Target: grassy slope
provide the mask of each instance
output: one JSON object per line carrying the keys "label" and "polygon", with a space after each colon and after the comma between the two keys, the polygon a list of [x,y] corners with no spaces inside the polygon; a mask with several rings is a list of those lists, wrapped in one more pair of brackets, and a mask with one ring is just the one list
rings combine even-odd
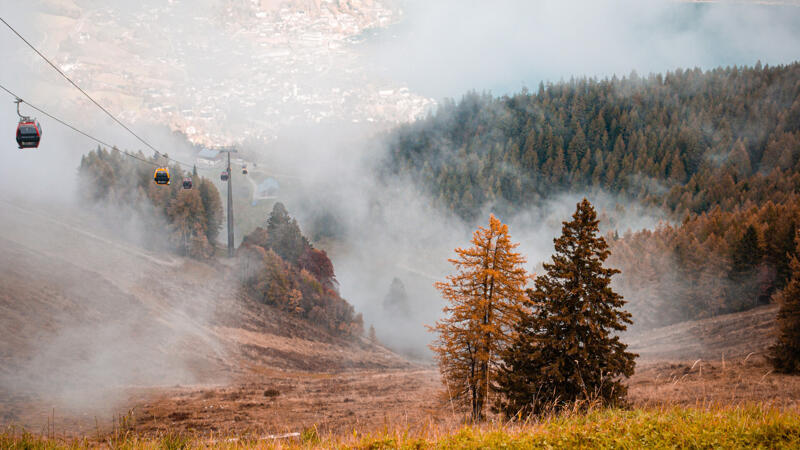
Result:
{"label": "grassy slope", "polygon": [[[337,398],[336,419],[343,423],[353,406],[369,406],[368,412],[386,406],[373,396],[386,378],[363,373],[414,368],[399,356],[363,340],[350,340],[331,335],[306,321],[250,299],[237,291],[238,279],[218,263],[207,264],[149,251],[114,236],[94,215],[55,205],[0,199],[0,208],[7,212],[0,221],[0,357],[0,431],[7,425],[21,425],[38,432],[54,409],[62,435],[81,436],[94,433],[97,415],[102,433],[112,412],[136,407],[137,419],[152,421],[138,426],[177,431],[191,427],[237,431],[272,425],[305,414],[301,423],[322,423],[317,417]],[[321,372],[349,373],[330,382],[314,378]],[[281,397],[267,403],[263,391],[281,386]],[[297,408],[298,414],[275,414],[274,405]],[[344,401],[361,391],[374,394],[361,401]],[[232,409],[205,408],[209,401]],[[390,378],[400,385],[407,376],[399,374]]]}
{"label": "grassy slope", "polygon": [[[421,434],[409,434],[401,430],[362,435],[354,432],[345,436],[320,437],[312,430],[308,430],[300,437],[287,440],[257,439],[227,440],[205,436],[165,435],[158,439],[150,438],[142,439],[127,433],[117,433],[103,442],[110,447],[139,449],[195,447],[232,448],[372,448],[556,448],[571,447],[594,448],[659,448],[670,447],[693,448],[797,448],[800,444],[800,417],[797,413],[759,406],[742,408],[682,408],[619,410],[598,410],[583,414],[568,414],[538,423],[465,427],[450,432],[433,426]],[[50,440],[10,430],[0,435],[0,448],[80,448],[99,445],[97,441],[66,441]]]}

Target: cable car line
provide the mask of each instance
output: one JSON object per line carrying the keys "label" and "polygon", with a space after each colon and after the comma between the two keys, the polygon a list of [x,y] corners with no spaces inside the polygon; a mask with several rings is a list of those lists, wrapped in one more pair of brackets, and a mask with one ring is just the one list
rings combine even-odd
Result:
{"label": "cable car line", "polygon": [[55,121],[92,140],[104,146],[145,163],[157,167],[160,166],[152,161],[150,161],[120,149],[113,145],[105,142],[85,132],[62,120],[54,116],[40,108],[24,100],[8,89],[1,84],[0,85],[0,89],[5,91],[16,99],[19,100],[35,110]]}
{"label": "cable car line", "polygon": [[118,119],[66,75],[61,70],[36,48],[15,29],[0,16],[0,20],[17,36],[45,61],[64,78],[100,109],[141,142],[155,152],[159,156],[190,169],[194,165],[187,164],[174,159],[170,158],[165,154],[159,151],[154,147],[138,135]]}

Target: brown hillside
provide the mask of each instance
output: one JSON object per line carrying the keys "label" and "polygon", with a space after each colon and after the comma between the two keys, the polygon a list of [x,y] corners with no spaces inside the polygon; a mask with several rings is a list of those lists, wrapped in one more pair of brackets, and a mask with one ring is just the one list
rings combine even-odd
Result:
{"label": "brown hillside", "polygon": [[[0,425],[23,425],[34,431],[44,430],[54,420],[58,435],[89,435],[110,430],[114,415],[129,414],[134,431],[148,434],[166,430],[260,435],[300,431],[315,424],[322,433],[381,428],[384,423],[403,424],[411,429],[435,422],[456,422],[460,411],[451,409],[435,366],[417,366],[366,340],[345,340],[268,306],[256,303],[240,292],[226,261],[205,264],[143,250],[142,246],[119,240],[92,215],[76,213],[64,206],[32,206],[0,198],[3,211],[0,228]],[[745,312],[632,333],[624,337],[640,356],[635,374],[628,382],[633,405],[773,402],[792,407],[800,400],[800,380],[772,373],[762,354],[770,342],[774,305]]]}
{"label": "brown hillside", "polygon": [[[273,379],[305,371],[336,373],[341,371],[399,369],[412,367],[408,362],[381,347],[371,345],[365,340],[345,340],[244,296],[225,264],[205,264],[143,250],[140,246],[113,238],[111,230],[96,223],[100,218],[55,205],[35,206],[0,198],[4,213],[0,225],[0,350],[0,425],[21,424],[38,429],[53,411],[74,428],[94,427],[94,416],[110,418],[112,413],[126,410],[166,386],[215,386],[236,384],[269,373]],[[131,394],[147,391],[146,397]]]}
{"label": "brown hillside", "polygon": [[664,327],[645,330],[637,329],[626,337],[630,350],[639,354],[639,361],[659,360],[710,359],[730,358],[747,355],[752,352],[760,353],[771,345],[774,339],[773,326],[778,309],[777,305],[769,305],[742,312],[723,315],[706,319],[686,322]]}

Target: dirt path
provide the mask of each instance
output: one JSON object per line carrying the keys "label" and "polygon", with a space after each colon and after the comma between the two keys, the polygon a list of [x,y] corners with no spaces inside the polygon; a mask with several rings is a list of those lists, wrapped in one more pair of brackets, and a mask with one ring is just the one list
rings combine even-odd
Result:
{"label": "dirt path", "polygon": [[322,433],[346,433],[355,429],[379,429],[385,424],[421,427],[431,420],[450,420],[450,411],[439,397],[438,373],[434,369],[361,371],[351,371],[338,374],[276,371],[264,368],[227,387],[191,387],[172,389],[168,392],[151,392],[155,399],[135,411],[136,431],[148,434],[168,430],[199,430],[227,435],[253,434],[258,435],[297,432],[315,426]]}

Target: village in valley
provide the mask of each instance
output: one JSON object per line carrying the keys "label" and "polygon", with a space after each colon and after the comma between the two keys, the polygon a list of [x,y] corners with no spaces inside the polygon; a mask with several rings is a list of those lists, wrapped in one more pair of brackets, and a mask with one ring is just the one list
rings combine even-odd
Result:
{"label": "village in valley", "polygon": [[[41,7],[42,23],[55,29],[49,44],[58,48],[56,61],[62,70],[89,91],[101,93],[105,102],[131,122],[144,121],[168,124],[171,130],[185,134],[190,142],[199,146],[231,145],[246,140],[264,143],[276,139],[281,129],[290,125],[332,122],[369,123],[388,126],[420,118],[434,107],[435,101],[411,92],[408,87],[388,78],[358,53],[365,34],[389,27],[403,13],[372,0],[285,2],[265,0],[229,0],[225,2],[197,2],[185,0],[151,1],[128,12],[100,7],[90,0],[73,0],[65,2],[45,2]],[[195,12],[193,20],[188,24],[175,19]],[[107,56],[127,52],[124,58]]]}

